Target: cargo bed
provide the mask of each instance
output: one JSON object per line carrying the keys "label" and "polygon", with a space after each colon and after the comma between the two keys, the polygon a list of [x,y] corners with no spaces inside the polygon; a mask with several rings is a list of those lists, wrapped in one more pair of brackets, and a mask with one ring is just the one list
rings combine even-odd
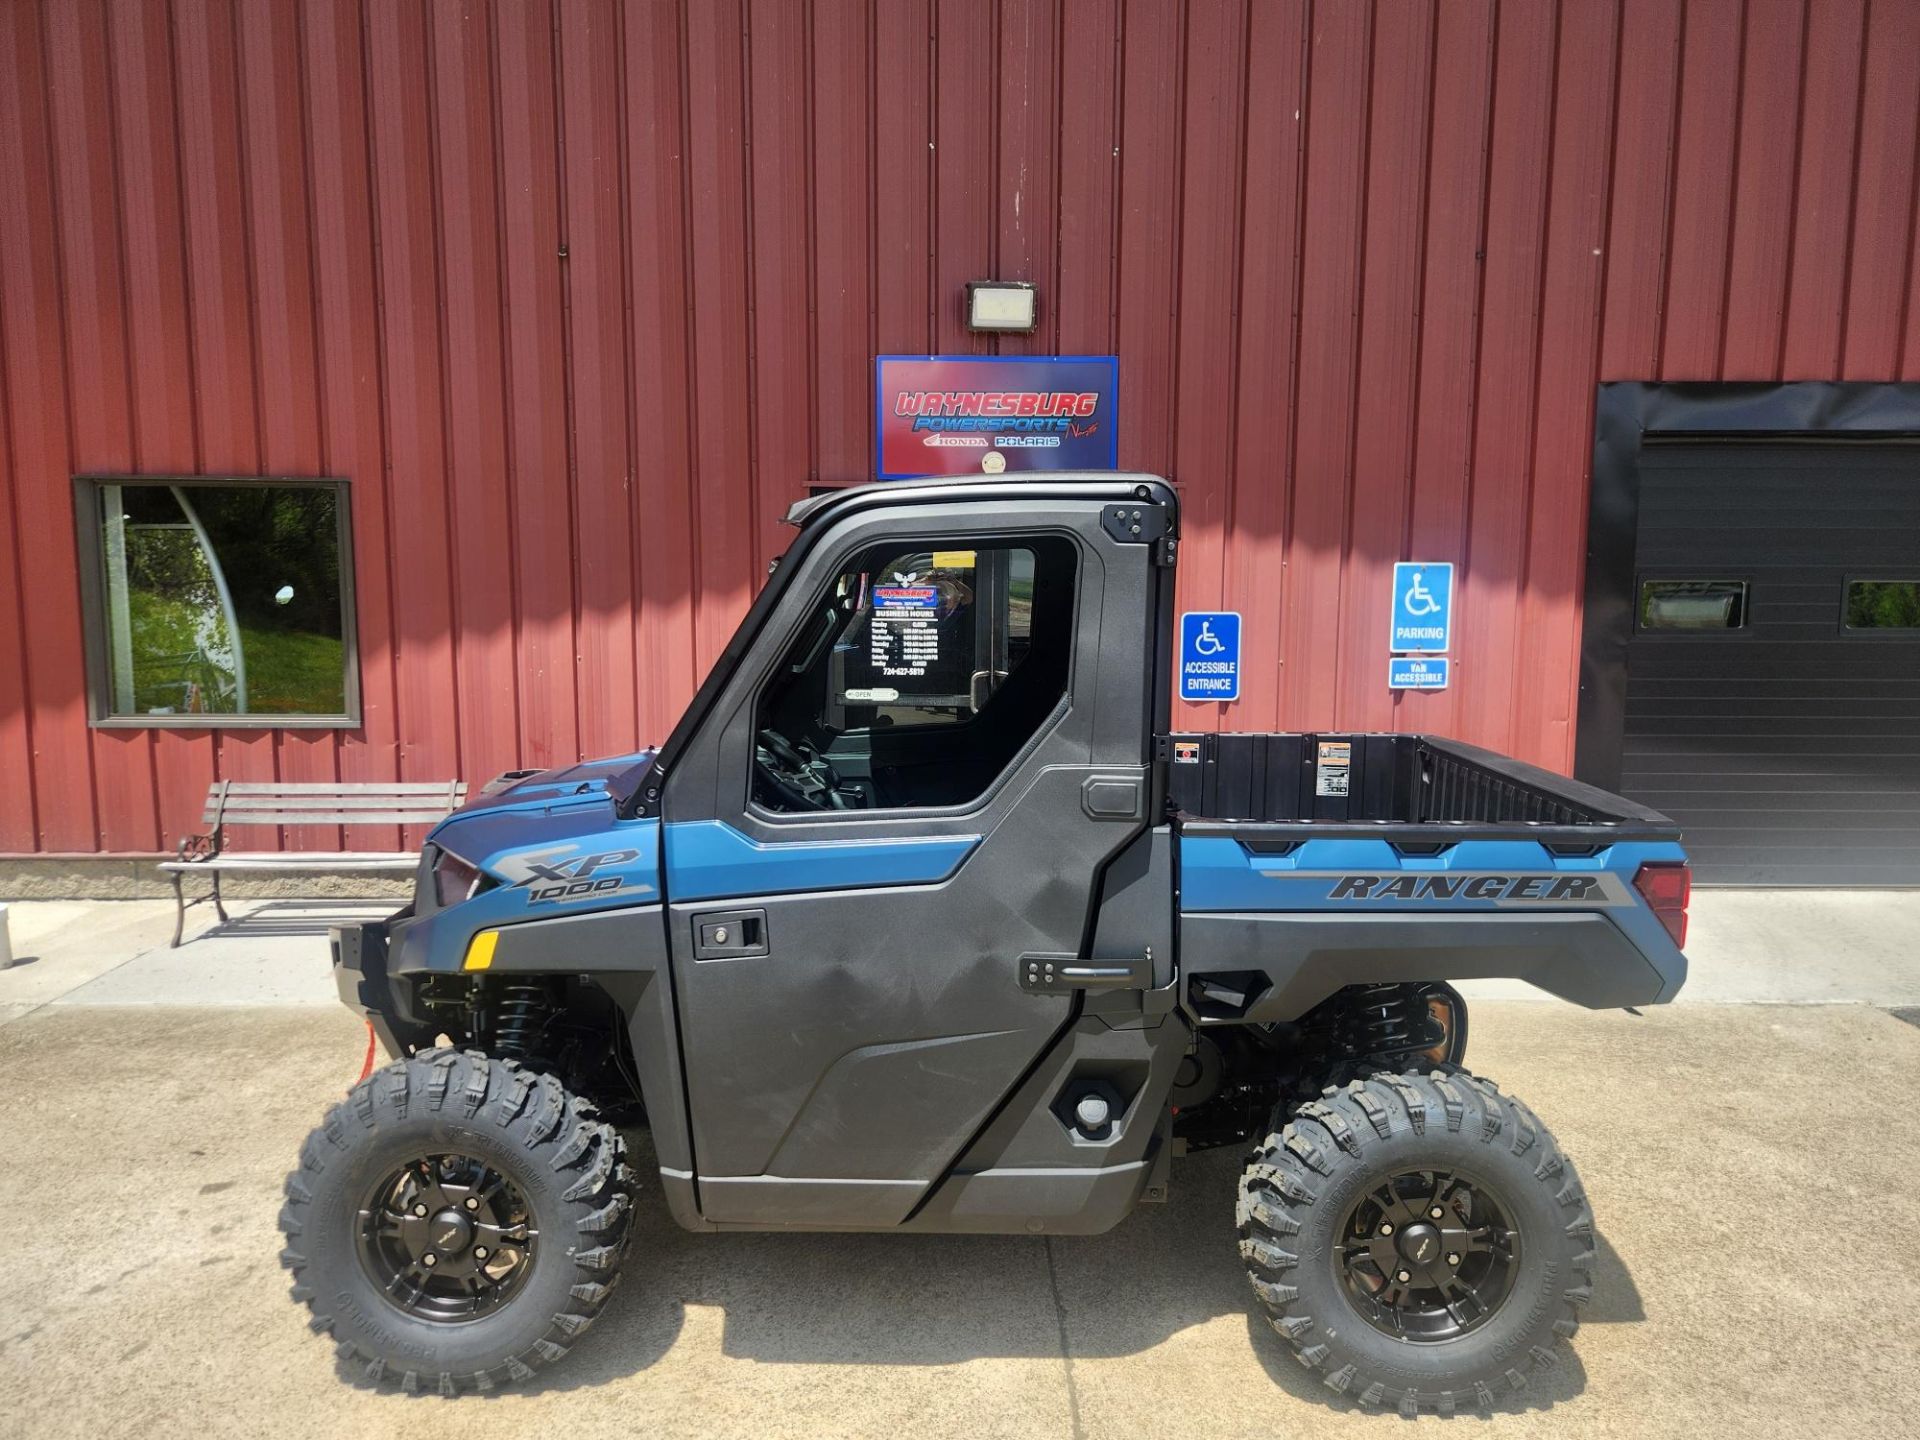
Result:
{"label": "cargo bed", "polygon": [[1673,821],[1644,807],[1550,772],[1451,740],[1408,734],[1275,733],[1168,735],[1163,743],[1177,841],[1179,949],[1187,980],[1206,991],[1195,1003],[1201,1024],[1291,1022],[1347,985],[1517,977],[1570,1001],[1597,1009],[1669,1000],[1684,980],[1685,859]]}
{"label": "cargo bed", "polygon": [[1398,844],[1523,836],[1549,843],[1598,847],[1620,841],[1675,841],[1680,829],[1669,817],[1616,795],[1478,747],[1426,734],[1324,733],[1175,733],[1160,740],[1160,757],[1168,766],[1170,807],[1184,834],[1240,834],[1262,838],[1389,835]]}

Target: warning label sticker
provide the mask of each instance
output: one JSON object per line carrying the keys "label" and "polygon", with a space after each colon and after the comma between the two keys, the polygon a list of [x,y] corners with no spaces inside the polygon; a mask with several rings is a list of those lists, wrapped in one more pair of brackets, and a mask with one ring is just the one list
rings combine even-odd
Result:
{"label": "warning label sticker", "polygon": [[1351,742],[1320,741],[1318,745],[1318,761],[1316,769],[1316,795],[1320,797],[1345,797],[1350,792]]}

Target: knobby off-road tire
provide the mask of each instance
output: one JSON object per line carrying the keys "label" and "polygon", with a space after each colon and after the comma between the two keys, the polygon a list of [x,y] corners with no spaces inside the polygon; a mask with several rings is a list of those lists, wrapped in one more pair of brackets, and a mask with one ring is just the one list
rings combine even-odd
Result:
{"label": "knobby off-road tire", "polygon": [[[1242,1174],[1237,1213],[1240,1246],[1256,1296],[1271,1325],[1331,1390],[1412,1416],[1424,1405],[1448,1414],[1458,1407],[1490,1408],[1501,1393],[1524,1390],[1529,1373],[1556,1364],[1555,1346],[1577,1330],[1577,1310],[1592,1297],[1593,1224],[1575,1170],[1531,1111],[1489,1082],[1450,1067],[1424,1076],[1379,1074],[1334,1088],[1276,1120]],[[1469,1176],[1505,1212],[1506,1226],[1519,1235],[1504,1296],[1470,1328],[1450,1338],[1411,1340],[1375,1328],[1348,1286],[1348,1255],[1357,1253],[1355,1230],[1385,1219],[1367,1198],[1393,1176],[1426,1171]]]}
{"label": "knobby off-road tire", "polygon": [[[309,1136],[287,1181],[279,1225],[288,1240],[281,1261],[293,1274],[292,1297],[311,1309],[310,1328],[334,1336],[342,1364],[359,1369],[367,1382],[452,1393],[517,1384],[561,1357],[599,1315],[614,1287],[628,1240],[635,1176],[625,1164],[622,1137],[555,1079],[507,1060],[442,1048],[390,1064],[357,1085]],[[498,1178],[496,1192],[514,1194],[537,1233],[525,1258],[527,1269],[497,1307],[470,1319],[421,1318],[390,1299],[369,1271],[362,1225],[384,1182],[424,1156],[468,1156]]]}

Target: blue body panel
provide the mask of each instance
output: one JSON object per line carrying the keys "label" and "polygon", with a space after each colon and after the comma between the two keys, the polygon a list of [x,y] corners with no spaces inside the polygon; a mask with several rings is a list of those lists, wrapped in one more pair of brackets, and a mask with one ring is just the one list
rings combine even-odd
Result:
{"label": "blue body panel", "polygon": [[1541,843],[1525,839],[1460,841],[1437,855],[1402,855],[1387,838],[1309,839],[1287,854],[1257,852],[1233,837],[1199,836],[1180,838],[1180,913],[1393,915],[1528,914],[1596,911],[1605,915],[1645,956],[1668,958],[1679,954],[1664,925],[1631,885],[1643,862],[1685,862],[1683,847],[1673,842],[1618,842],[1587,856],[1557,855]]}
{"label": "blue body panel", "polygon": [[[1444,910],[1501,908],[1497,899],[1459,896],[1449,899],[1431,897],[1332,899],[1326,877],[1351,873],[1430,875],[1505,873],[1516,875],[1614,873],[1630,884],[1641,863],[1684,861],[1684,849],[1672,842],[1621,842],[1588,856],[1556,856],[1546,846],[1531,840],[1468,840],[1453,845],[1437,856],[1401,855],[1388,839],[1309,839],[1289,854],[1257,853],[1232,837],[1182,837],[1180,844],[1182,911],[1254,911],[1351,910],[1361,905],[1401,912],[1411,907]],[[1589,904],[1570,901],[1563,908],[1590,908]]]}
{"label": "blue body panel", "polygon": [[631,795],[651,767],[656,751],[649,749],[622,756],[586,761],[570,766],[532,773],[506,787],[479,793],[443,825],[488,812],[530,812],[563,807],[573,803],[590,803],[595,796]]}
{"label": "blue body panel", "polygon": [[429,969],[458,969],[473,932],[535,919],[661,904],[660,822],[653,818],[621,819],[615,793],[628,793],[651,763],[652,751],[538,773],[499,791],[482,795],[432,829],[428,842],[478,869],[493,883],[467,900],[429,917],[432,923],[419,928],[418,944],[431,937],[426,958]]}
{"label": "blue body panel", "polygon": [[480,929],[557,916],[661,904],[664,898],[695,901],[763,895],[936,883],[952,875],[980,841],[978,836],[889,837],[761,842],[720,821],[681,822],[663,827],[658,818],[621,819],[616,794],[630,793],[653,759],[650,751],[537,774],[478,799],[434,828],[429,843],[479,869],[493,883],[457,907],[457,923],[434,916],[431,968],[457,968],[470,936]]}
{"label": "blue body panel", "polygon": [[979,842],[979,836],[895,837],[854,838],[842,841],[756,841],[721,820],[673,822],[666,829],[667,888],[675,902],[761,895],[936,883],[951,876]]}

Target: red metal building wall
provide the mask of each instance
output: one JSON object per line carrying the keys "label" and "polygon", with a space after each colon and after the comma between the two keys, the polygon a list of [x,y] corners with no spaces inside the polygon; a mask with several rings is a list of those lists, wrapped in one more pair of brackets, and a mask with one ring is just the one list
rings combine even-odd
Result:
{"label": "red metal building wall", "polygon": [[[1118,352],[1122,364],[1121,463],[1175,476],[1187,503],[1182,603],[1244,611],[1252,664],[1238,705],[1184,708],[1183,727],[1432,728],[1563,768],[1571,763],[1592,397],[1598,379],[1920,378],[1915,231],[1920,7],[1902,0],[1193,0],[537,0],[17,0],[0,6],[0,767],[0,852],[155,851],[188,825],[210,778],[481,778],[661,738],[781,544],[774,516],[810,483],[868,474],[875,352]],[[357,732],[88,730],[69,476],[91,472],[348,475],[353,486],[365,727]],[[1455,687],[1397,699],[1383,687],[1388,566],[1409,557],[1460,563]],[[981,340],[961,325],[962,282],[988,276],[1037,282],[1043,323],[1033,339]]]}

